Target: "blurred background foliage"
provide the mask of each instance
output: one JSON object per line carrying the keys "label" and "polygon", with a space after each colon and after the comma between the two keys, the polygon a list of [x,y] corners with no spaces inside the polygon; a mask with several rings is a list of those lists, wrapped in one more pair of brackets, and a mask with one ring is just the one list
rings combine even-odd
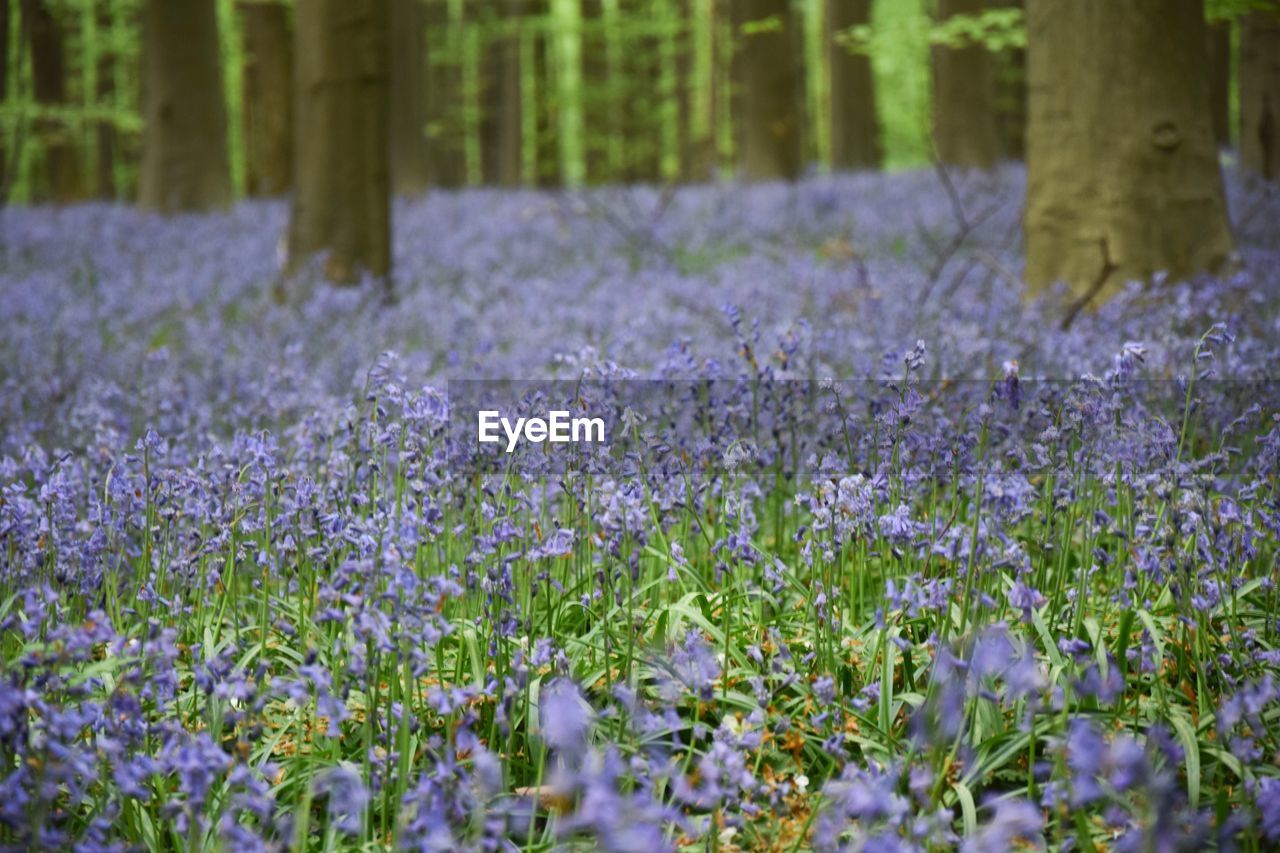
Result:
{"label": "blurred background foliage", "polygon": [[[428,20],[443,23],[426,29],[426,53],[433,77],[456,80],[449,108],[432,115],[426,138],[462,152],[464,184],[483,183],[484,65],[496,41],[513,32],[521,45],[525,125],[522,142],[526,184],[675,179],[680,173],[679,134],[682,89],[725,102],[693,110],[700,116],[727,112],[727,91],[712,84],[712,76],[726,76],[730,55],[719,40],[731,34],[718,0],[643,0],[639,2],[555,0],[511,18],[492,0],[427,0]],[[79,192],[85,197],[130,199],[135,194],[142,122],[140,115],[141,0],[45,0],[39,4],[55,21],[62,46],[62,102],[45,103],[36,97],[30,44],[24,36],[23,14],[38,5],[28,2],[5,2],[8,24],[4,35],[6,73],[0,119],[10,202],[40,201],[44,154],[50,143],[65,143],[77,151]],[[926,163],[929,149],[929,47],[931,42],[979,37],[995,49],[1019,45],[1021,12],[1005,9],[931,25],[928,0],[877,0],[871,26],[848,32],[841,44],[869,55],[874,66],[885,168],[902,170]],[[824,10],[821,0],[796,0],[794,7],[803,25],[808,155],[817,168],[829,167],[829,79],[826,71]],[[246,194],[243,0],[217,0],[224,69],[232,176],[237,195]],[[630,114],[625,140],[590,118],[613,106]],[[733,133],[722,121],[714,130],[716,164],[726,169],[733,158]],[[566,115],[581,126],[580,134],[564,133]]]}
{"label": "blurred background foliage", "polygon": [[[709,163],[699,178],[732,173],[735,139],[729,113],[733,30],[724,0],[422,0],[427,92],[433,103],[422,130],[429,145],[452,152],[455,165],[445,185],[477,185],[493,181],[486,173],[486,129],[492,117],[492,56],[506,38],[519,44],[520,184],[545,186],[619,182],[667,182],[689,177],[687,135],[707,138]],[[0,36],[5,52],[0,128],[4,200],[25,204],[67,194],[49,193],[46,162],[51,149],[74,151],[74,198],[135,198],[142,132],[140,78],[142,0],[6,0],[0,4]],[[999,110],[1015,115],[1022,95],[1023,14],[1018,2],[994,3],[986,11],[938,20],[933,0],[873,0],[869,23],[831,33],[824,0],[791,0],[803,43],[804,151],[811,168],[824,171],[832,167],[830,43],[868,57],[873,68],[876,116],[883,169],[904,170],[927,164],[931,154],[931,49],[980,44],[998,56]],[[230,169],[236,195],[247,190],[245,6],[290,0],[216,0],[228,118]],[[38,92],[30,22],[37,17],[54,30],[57,45],[55,98]],[[1254,8],[1270,6],[1268,0],[1206,0],[1208,19],[1226,22]],[[1230,87],[1234,128],[1238,109],[1235,82]]]}

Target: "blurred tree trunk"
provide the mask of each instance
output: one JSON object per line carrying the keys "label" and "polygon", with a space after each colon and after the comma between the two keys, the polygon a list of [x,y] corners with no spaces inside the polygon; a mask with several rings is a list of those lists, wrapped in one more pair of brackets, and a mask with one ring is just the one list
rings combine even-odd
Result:
{"label": "blurred tree trunk", "polygon": [[1231,146],[1230,111],[1231,65],[1231,27],[1229,22],[1218,21],[1210,23],[1207,27],[1207,47],[1210,78],[1211,112],[1215,142],[1220,148]]}
{"label": "blurred tree trunk", "polygon": [[292,137],[292,38],[289,9],[284,3],[249,0],[240,4],[245,59],[243,77],[243,121],[246,155],[246,188],[250,196],[278,196],[288,192],[292,181],[291,157]]}
{"label": "blurred tree trunk", "polygon": [[483,170],[485,183],[505,187],[520,186],[523,155],[522,141],[523,123],[519,30],[524,12],[522,0],[504,0],[498,8],[498,14],[487,20],[493,29],[486,47],[482,129]]}
{"label": "blurred tree trunk", "polygon": [[1029,118],[1028,135],[1028,194],[1025,217],[1028,281],[1034,288],[1065,280],[1084,300],[1106,295],[1128,280],[1144,280],[1163,270],[1176,278],[1220,267],[1234,253],[1209,109],[1205,24],[1201,0],[1071,0],[1027,0]]}
{"label": "blurred tree trunk", "polygon": [[326,275],[334,283],[355,283],[364,272],[386,279],[390,272],[389,80],[388,55],[389,0],[298,0],[295,12],[295,192],[289,235],[289,262],[294,270],[317,252],[328,251]]}
{"label": "blurred tree trunk", "polygon": [[[932,48],[933,74],[933,137],[938,158],[944,164],[970,168],[989,169],[1000,161],[1001,147],[997,117],[995,67],[992,54],[982,44],[969,44],[961,47],[937,45]],[[939,0],[937,18],[941,23],[956,15],[981,13],[989,7],[989,0]]]}
{"label": "blurred tree trunk", "polygon": [[838,40],[838,35],[852,27],[869,24],[872,0],[827,0],[826,9],[827,48],[831,75],[831,164],[836,170],[877,169],[881,160],[872,67],[868,56],[850,51],[847,45]]}
{"label": "blurred tree trunk", "polygon": [[549,0],[531,0],[529,12],[535,27],[532,37],[532,68],[526,71],[531,77],[534,97],[532,106],[534,110],[533,169],[532,182],[539,186],[554,187],[560,185],[561,177],[558,137],[559,127],[559,109],[555,75],[555,40],[551,32],[552,19]]}
{"label": "blurred tree trunk", "polygon": [[398,195],[416,195],[425,191],[431,182],[431,167],[427,141],[427,61],[426,40],[427,10],[422,0],[390,0],[390,167],[393,192]]}
{"label": "blurred tree trunk", "polygon": [[[94,136],[94,143],[97,149],[96,164],[96,193],[100,198],[113,199],[117,197],[115,174],[115,165],[118,143],[115,125],[110,118],[97,121]],[[113,44],[111,49],[99,51],[97,55],[96,88],[96,101],[100,107],[114,106],[115,96],[115,51],[119,49]],[[97,18],[97,33],[112,33],[112,9],[109,3],[97,3],[93,13]]]}
{"label": "blurred tree trunk", "polygon": [[613,156],[614,148],[621,139],[615,120],[620,99],[614,88],[616,82],[610,75],[611,67],[610,38],[614,35],[609,29],[613,21],[606,18],[603,0],[582,0],[581,18],[583,27],[582,46],[582,68],[584,125],[588,134],[585,145],[587,179],[594,184],[617,178],[617,159]]}
{"label": "blurred tree trunk", "polygon": [[[9,66],[14,60],[10,55],[9,31],[11,12],[9,0],[0,0],[0,102],[6,101],[8,96],[8,76]],[[8,174],[10,154],[6,147],[6,135],[0,132],[0,207],[5,203],[9,186]]]}
{"label": "blurred tree trunk", "polygon": [[1258,11],[1249,13],[1242,20],[1240,64],[1241,157],[1243,168],[1270,180],[1280,179],[1280,13]]}
{"label": "blurred tree trunk", "polygon": [[620,135],[624,143],[624,165],[620,179],[629,182],[655,182],[661,179],[661,83],[660,38],[650,31],[636,33],[636,29],[652,30],[658,22],[654,20],[655,5],[644,0],[619,0],[619,13],[614,25],[619,31],[616,36],[616,49],[619,55],[615,63],[615,77],[611,82],[612,89],[621,104]]}
{"label": "blurred tree trunk", "polygon": [[[1026,52],[1020,48],[1009,48],[992,55],[994,67],[996,118],[1001,157],[1019,162],[1025,158],[1025,138],[1027,115]],[[1026,8],[1024,0],[993,0],[993,6],[1022,9]]]}
{"label": "blurred tree trunk", "polygon": [[682,179],[691,182],[711,181],[715,173],[715,0],[682,0],[681,10],[684,33],[680,50],[681,155],[680,159]]}
{"label": "blurred tree trunk", "polygon": [[167,212],[225,207],[233,198],[228,151],[227,112],[224,95],[216,13],[214,0],[146,0],[143,13],[143,116],[144,120],[143,153],[139,179],[139,204],[146,208]]}
{"label": "blurred tree trunk", "polygon": [[[22,0],[21,8],[23,25],[31,52],[32,74],[35,101],[42,107],[66,107],[66,71],[62,28],[53,11],[41,0]],[[46,118],[34,123],[34,129],[40,141],[43,160],[44,194],[50,201],[67,202],[83,197],[80,164],[68,129],[58,120]]]}
{"label": "blurred tree trunk", "polygon": [[790,0],[733,0],[731,20],[735,45],[732,64],[737,142],[737,169],[747,180],[796,179],[803,171],[803,107],[799,23],[793,14]]}
{"label": "blurred tree trunk", "polygon": [[[425,127],[426,177],[429,185],[452,188],[465,186],[467,176],[464,127],[461,118],[464,100],[461,60],[461,37],[447,0],[427,0],[425,7],[425,74],[421,118]],[[392,0],[393,3],[417,2],[417,0]]]}

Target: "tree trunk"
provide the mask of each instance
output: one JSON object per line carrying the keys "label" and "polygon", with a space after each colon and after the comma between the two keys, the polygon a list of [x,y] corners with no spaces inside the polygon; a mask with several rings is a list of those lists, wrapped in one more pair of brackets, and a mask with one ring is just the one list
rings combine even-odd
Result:
{"label": "tree trunk", "polygon": [[[996,103],[995,64],[991,53],[982,44],[970,44],[960,47],[938,45],[933,48],[933,138],[939,160],[945,164],[968,168],[989,169],[999,162],[1001,150]],[[989,0],[938,0],[938,21],[944,22],[956,14],[979,14],[989,8]]]}
{"label": "tree trunk", "polygon": [[[1000,155],[1004,160],[1021,161],[1025,159],[1025,136],[1027,116],[1026,57],[1025,50],[1018,48],[1010,48],[992,55],[995,90],[996,123],[1000,147]],[[993,0],[993,6],[1016,8],[1021,10],[1025,8],[1024,0]]]}
{"label": "tree trunk", "polygon": [[612,122],[621,99],[610,77],[610,39],[615,35],[610,28],[612,21],[606,18],[602,0],[582,0],[581,7],[582,32],[582,92],[584,123],[589,135],[584,142],[587,180],[595,184],[617,179],[618,157],[614,156],[621,139],[619,128]]}
{"label": "tree trunk", "polygon": [[431,182],[427,135],[427,62],[426,37],[427,15],[423,0],[390,0],[391,27],[390,32],[390,163],[392,190],[396,195],[416,195],[425,191]]}
{"label": "tree trunk", "polygon": [[1230,111],[1231,63],[1231,25],[1226,21],[1217,21],[1209,24],[1207,28],[1207,48],[1210,79],[1211,112],[1215,142],[1220,148],[1229,147],[1231,143]]}
{"label": "tree trunk", "polygon": [[681,172],[683,181],[704,182],[713,179],[715,172],[715,18],[714,0],[682,0],[684,33],[680,79]]}
{"label": "tree trunk", "polygon": [[1105,296],[1126,281],[1145,280],[1161,270],[1176,278],[1219,267],[1234,253],[1209,109],[1205,25],[1201,0],[1071,0],[1027,0],[1029,112],[1028,140],[1028,194],[1025,218],[1028,281],[1034,288],[1065,280],[1084,300]]}
{"label": "tree trunk", "polygon": [[561,179],[559,148],[559,108],[554,69],[556,56],[555,40],[551,32],[551,8],[548,0],[531,0],[530,16],[536,24],[531,36],[532,68],[526,71],[532,78],[534,121],[533,119],[534,137],[532,145],[533,181],[537,186],[555,187],[560,185]]}
{"label": "tree trunk", "polygon": [[291,151],[292,147],[292,37],[288,6],[283,3],[253,0],[239,4],[243,31],[244,62],[243,83],[243,122],[246,157],[246,189],[250,196],[279,196],[288,192],[292,181]]}
{"label": "tree trunk", "polygon": [[1243,168],[1268,180],[1280,179],[1280,12],[1251,12],[1242,21],[1240,64],[1241,158]]}
{"label": "tree trunk", "polygon": [[295,194],[289,237],[289,265],[295,269],[317,252],[328,251],[326,276],[335,283],[356,283],[364,272],[385,279],[390,273],[389,80],[388,55],[389,0],[298,0],[296,7],[295,94]]}
{"label": "tree trunk", "polygon": [[227,115],[222,82],[215,0],[146,0],[143,12],[143,116],[144,120],[143,153],[139,179],[139,204],[146,208],[167,212],[225,207],[233,198],[229,164]]}
{"label": "tree trunk", "polygon": [[614,25],[619,30],[615,41],[618,57],[613,64],[615,76],[611,83],[612,90],[620,95],[620,136],[623,141],[623,166],[620,178],[626,182],[651,183],[661,180],[662,139],[661,134],[662,82],[661,39],[652,32],[636,31],[654,27],[654,4],[639,0],[620,0],[618,18]]}
{"label": "tree trunk", "polygon": [[747,180],[796,179],[803,171],[803,106],[799,23],[793,14],[790,0],[733,0],[731,20],[736,47],[734,52],[732,74],[734,89],[738,171]]}
{"label": "tree trunk", "polygon": [[[30,46],[35,101],[42,107],[66,107],[66,71],[62,29],[52,10],[40,0],[23,0],[21,8],[26,37]],[[69,129],[56,119],[43,119],[33,124],[42,148],[46,198],[55,202],[70,202],[82,196],[80,166]]]}
{"label": "tree trunk", "polygon": [[[9,0],[0,0],[0,102],[8,101],[8,76],[9,64],[13,61],[10,55],[9,30],[11,10]],[[0,134],[0,207],[5,202],[9,185],[8,177],[9,153],[5,146],[6,139],[4,135]]]}
{"label": "tree trunk", "polygon": [[[105,199],[115,199],[117,195],[115,168],[118,140],[114,123],[109,118],[97,121],[92,141],[96,148],[96,195]],[[96,86],[96,103],[103,107],[115,107],[115,48],[97,53]],[[112,17],[113,11],[106,3],[95,6],[97,32],[110,34],[113,26]]]}
{"label": "tree trunk", "polygon": [[505,0],[499,8],[500,14],[488,20],[493,30],[486,47],[482,136],[483,175],[487,184],[508,187],[520,186],[523,157],[522,137],[523,127],[522,92],[519,33],[524,12],[522,0]]}
{"label": "tree trunk", "polygon": [[826,9],[827,48],[831,80],[831,159],[833,168],[838,170],[877,169],[881,160],[872,67],[868,56],[850,51],[847,45],[839,41],[838,35],[852,27],[868,24],[870,20],[871,0],[827,0]]}
{"label": "tree trunk", "polygon": [[[426,126],[425,157],[428,183],[433,186],[453,188],[465,186],[467,177],[464,125],[462,119],[464,99],[461,58],[461,41],[458,24],[453,18],[447,0],[427,0],[425,8],[426,41],[425,90],[423,94],[423,116]],[[407,0],[392,0],[399,4]]]}

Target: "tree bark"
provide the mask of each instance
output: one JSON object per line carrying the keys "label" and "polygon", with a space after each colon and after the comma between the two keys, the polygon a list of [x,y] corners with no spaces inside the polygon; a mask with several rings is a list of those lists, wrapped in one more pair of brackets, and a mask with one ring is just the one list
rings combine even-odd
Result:
{"label": "tree bark", "polygon": [[216,10],[214,0],[146,0],[143,12],[143,116],[144,120],[143,153],[139,177],[139,204],[145,208],[168,212],[226,207],[233,197],[228,152],[227,113],[222,82]]}
{"label": "tree bark", "polygon": [[[1000,155],[1004,160],[1021,161],[1025,159],[1025,138],[1027,114],[1026,60],[1025,49],[1011,48],[996,53],[992,57],[994,72],[996,121],[1000,147]],[[1023,0],[993,0],[993,6],[1026,9]]]}
{"label": "tree bark", "polygon": [[[93,142],[96,146],[96,193],[100,198],[113,199],[117,197],[115,167],[118,145],[118,138],[114,124],[109,118],[97,121],[93,136]],[[111,50],[99,51],[97,55],[96,86],[96,102],[101,106],[115,106],[115,46]],[[95,11],[98,33],[113,32],[113,11],[108,4],[97,4]]]}
{"label": "tree bark", "polygon": [[877,169],[881,160],[873,76],[870,58],[864,54],[855,53],[838,40],[838,35],[852,27],[868,24],[870,20],[871,0],[826,0],[827,49],[831,80],[831,164],[837,170]]}
{"label": "tree bark", "polygon": [[1230,111],[1231,63],[1231,27],[1227,21],[1211,22],[1207,27],[1207,55],[1210,78],[1211,112],[1215,142],[1221,148],[1231,146]]}
{"label": "tree bark", "polygon": [[482,144],[483,174],[487,184],[508,187],[520,186],[522,176],[523,152],[522,142],[523,116],[519,32],[524,12],[522,0],[505,0],[499,7],[499,14],[488,20],[494,32],[486,47],[484,90],[484,115],[482,121]]}
{"label": "tree bark", "polygon": [[736,47],[733,55],[732,74],[734,90],[738,172],[747,180],[796,179],[804,168],[802,71],[799,53],[800,31],[789,0],[733,0],[731,20]]}
{"label": "tree bark", "polygon": [[460,41],[457,23],[452,18],[447,0],[425,0],[426,43],[425,87],[422,116],[425,120],[425,151],[427,181],[432,186],[454,188],[465,186],[467,177],[465,142],[465,129],[461,118],[464,102]]}
{"label": "tree bark", "polygon": [[589,134],[584,144],[587,180],[596,184],[617,178],[618,157],[614,156],[615,148],[621,141],[620,130],[613,121],[621,100],[610,77],[610,38],[613,34],[601,0],[581,0],[582,37],[582,90],[584,125]]}
{"label": "tree bark", "polygon": [[425,191],[431,183],[431,174],[427,135],[427,62],[426,39],[427,15],[423,0],[390,0],[391,27],[390,32],[390,163],[392,190],[397,195],[416,195]]}
{"label": "tree bark", "polygon": [[[44,3],[37,0],[23,0],[21,7],[23,23],[31,53],[33,88],[36,102],[42,107],[66,106],[66,84],[67,80],[62,29],[53,11]],[[55,119],[42,119],[33,124],[41,145],[45,196],[52,201],[62,203],[72,201],[83,196],[80,165],[71,135],[61,122]]]}
{"label": "tree bark", "polygon": [[682,0],[680,6],[683,34],[680,51],[679,89],[681,144],[680,162],[682,179],[687,182],[703,182],[713,179],[715,171],[714,115],[714,74],[715,41],[714,4],[705,0]]}
{"label": "tree bark", "polygon": [[326,275],[334,283],[355,283],[365,273],[384,279],[390,275],[389,73],[388,52],[389,0],[298,0],[296,7],[295,94],[295,196],[289,235],[289,262],[294,270],[317,252],[328,251]]}
{"label": "tree bark", "polygon": [[246,160],[246,189],[250,196],[278,196],[289,192],[292,179],[292,37],[289,9],[284,3],[252,0],[239,3],[243,32],[244,61],[243,82],[243,123]]}
{"label": "tree bark", "polygon": [[1103,298],[1127,281],[1144,280],[1163,270],[1176,278],[1219,267],[1234,253],[1209,109],[1205,25],[1201,0],[1071,0],[1027,0],[1029,112],[1028,141],[1028,194],[1025,217],[1027,252],[1026,278],[1034,289],[1064,280],[1084,299]]}
{"label": "tree bark", "polygon": [[1240,65],[1241,159],[1243,168],[1268,180],[1280,179],[1280,12],[1251,12],[1242,20]]}
{"label": "tree bark", "polygon": [[[996,102],[995,64],[991,53],[982,44],[971,44],[960,47],[938,45],[933,48],[933,136],[938,158],[944,164],[968,168],[989,169],[999,162],[1001,151]],[[938,0],[938,20],[943,23],[954,15],[981,13],[989,7],[989,0]]]}
{"label": "tree bark", "polygon": [[[10,55],[9,29],[11,12],[9,0],[0,0],[0,103],[8,100],[8,77],[9,65],[13,60]],[[6,139],[0,135],[0,207],[5,203],[9,186],[8,174],[9,160],[9,153],[5,146]]]}

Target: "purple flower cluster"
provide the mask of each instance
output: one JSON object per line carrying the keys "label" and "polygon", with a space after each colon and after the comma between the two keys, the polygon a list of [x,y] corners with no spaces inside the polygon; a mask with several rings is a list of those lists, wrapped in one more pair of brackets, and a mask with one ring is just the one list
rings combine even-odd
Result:
{"label": "purple flower cluster", "polygon": [[[997,210],[948,257],[953,209],[932,174],[833,176],[785,185],[593,190],[583,194],[469,191],[396,204],[396,304],[278,273],[273,262],[286,211],[276,203],[247,203],[224,215],[163,219],[109,206],[0,211],[0,849],[373,847],[488,850],[586,845],[609,850],[736,849],[998,850],[1017,846],[1264,849],[1280,843],[1280,488],[1280,204],[1263,188],[1232,182],[1243,265],[1230,276],[1125,292],[1061,330],[1059,291],[1030,301],[1016,279],[1021,172],[956,177],[965,199]],[[608,412],[610,439],[599,447],[505,453],[467,441],[471,397],[488,393],[527,407]]]}

